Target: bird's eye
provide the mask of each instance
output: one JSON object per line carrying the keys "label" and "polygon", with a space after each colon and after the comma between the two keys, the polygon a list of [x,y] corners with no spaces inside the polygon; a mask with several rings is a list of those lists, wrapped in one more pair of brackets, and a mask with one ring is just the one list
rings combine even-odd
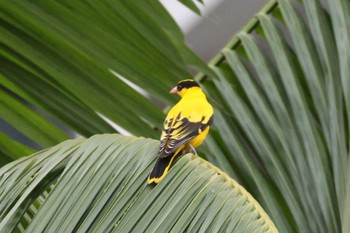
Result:
{"label": "bird's eye", "polygon": [[181,84],[178,84],[177,87],[178,91],[181,91],[183,87]]}

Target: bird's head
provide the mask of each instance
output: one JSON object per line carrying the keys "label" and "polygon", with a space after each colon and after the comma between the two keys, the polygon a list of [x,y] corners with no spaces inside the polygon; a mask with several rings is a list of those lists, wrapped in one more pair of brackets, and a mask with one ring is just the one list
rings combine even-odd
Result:
{"label": "bird's head", "polygon": [[182,97],[186,93],[190,90],[191,90],[195,89],[200,88],[199,84],[195,81],[191,79],[185,79],[187,80],[183,80],[179,82],[178,82],[177,86],[176,86],[170,90],[170,93],[174,94],[176,93],[180,96]]}

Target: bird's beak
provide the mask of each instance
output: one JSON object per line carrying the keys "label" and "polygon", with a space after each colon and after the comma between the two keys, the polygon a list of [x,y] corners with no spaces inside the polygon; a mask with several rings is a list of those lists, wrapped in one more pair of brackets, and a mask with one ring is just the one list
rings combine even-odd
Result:
{"label": "bird's beak", "polygon": [[175,94],[178,93],[178,90],[176,85],[175,87],[171,89],[169,93]]}

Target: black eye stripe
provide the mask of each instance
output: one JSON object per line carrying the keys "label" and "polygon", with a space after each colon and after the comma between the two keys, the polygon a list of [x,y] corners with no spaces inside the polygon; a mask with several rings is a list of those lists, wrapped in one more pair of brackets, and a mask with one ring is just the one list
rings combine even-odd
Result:
{"label": "black eye stripe", "polygon": [[177,87],[178,91],[180,91],[184,88],[197,87],[199,87],[198,83],[193,80],[185,80],[187,81],[182,81],[179,83],[178,83]]}

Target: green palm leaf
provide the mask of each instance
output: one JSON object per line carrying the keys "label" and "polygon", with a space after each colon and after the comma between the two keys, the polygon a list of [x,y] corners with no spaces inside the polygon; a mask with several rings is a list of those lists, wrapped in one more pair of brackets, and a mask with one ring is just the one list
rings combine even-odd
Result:
{"label": "green palm leaf", "polygon": [[[9,164],[0,170],[0,232],[12,232],[15,228],[31,232],[208,232],[277,232],[276,228],[260,206],[245,189],[217,168],[196,156],[188,154],[179,160],[160,184],[154,187],[147,184],[146,179],[155,161],[158,144],[156,140],[134,138],[117,135],[101,135],[86,139],[71,140]],[[30,218],[30,207],[36,209]]]}
{"label": "green palm leaf", "polygon": [[[0,91],[13,101],[24,100],[15,107],[0,100],[0,117],[7,120],[13,127],[44,147],[66,138],[57,126],[44,123],[41,129],[37,123],[46,121],[42,116],[43,111],[58,119],[67,128],[83,136],[90,136],[97,133],[117,131],[105,121],[105,116],[134,135],[158,138],[164,111],[176,101],[166,91],[179,80],[188,76],[187,67],[194,66],[202,71],[196,78],[206,90],[211,101],[215,106],[215,124],[202,149],[206,158],[236,179],[254,195],[275,222],[281,232],[348,232],[350,213],[347,207],[350,202],[349,135],[350,117],[349,80],[350,54],[350,5],[348,0],[309,1],[270,0],[209,64],[210,69],[185,46],[181,32],[160,4],[156,1],[142,3],[134,1],[64,1],[54,2],[13,0],[10,5],[6,1],[0,2]],[[0,142],[6,162],[22,154],[30,154],[32,150],[13,141],[7,136],[2,136]],[[23,122],[7,115],[20,116],[21,109],[25,109],[35,116]],[[144,90],[143,96],[114,75],[112,71]],[[182,1],[194,10],[193,1]],[[154,101],[161,101],[163,109],[155,106]],[[27,129],[36,129],[32,136]],[[48,138],[46,132],[56,132]],[[30,111],[26,104],[34,107]]]}
{"label": "green palm leaf", "polygon": [[[13,95],[18,96],[31,103],[38,109],[48,112],[74,131],[84,136],[90,136],[96,133],[117,131],[109,126],[101,116],[106,117],[131,133],[137,135],[157,137],[164,115],[149,99],[155,98],[166,103],[173,103],[174,99],[160,90],[168,89],[180,79],[189,76],[186,65],[201,67],[205,70],[210,71],[203,62],[194,55],[184,44],[181,32],[159,2],[140,3],[131,1],[92,2],[78,1],[72,2],[14,1],[10,4],[0,2],[1,15],[0,34],[0,71],[1,87]],[[119,76],[123,77],[151,94],[143,96],[125,83]],[[38,145],[46,143],[37,138]],[[50,131],[43,124],[42,131]],[[33,127],[30,121],[26,126]],[[19,129],[26,128],[18,125]],[[3,113],[2,118],[8,115]]]}
{"label": "green palm leaf", "polygon": [[[349,197],[345,190],[350,188],[346,182],[348,157],[348,114],[343,102],[346,98],[348,90],[344,90],[344,85],[348,76],[340,76],[345,64],[337,61],[347,57],[345,51],[337,52],[335,48],[340,45],[348,48],[349,42],[339,39],[340,35],[345,36],[348,29],[344,23],[334,30],[329,26],[345,19],[337,17],[346,15],[350,7],[342,1],[337,1],[336,6],[343,5],[342,13],[331,12],[331,18],[327,17],[328,13],[318,1],[306,1],[301,3],[283,0],[271,1],[251,22],[245,29],[237,34],[219,56],[211,61],[211,65],[219,78],[208,82],[203,74],[196,77],[205,83],[211,97],[222,105],[218,110],[221,123],[216,125],[218,132],[226,132],[215,134],[214,140],[219,143],[223,151],[232,151],[224,154],[226,158],[207,158],[220,164],[230,161],[232,167],[245,167],[241,169],[235,169],[234,177],[241,179],[268,211],[282,232],[339,232],[349,226],[345,219],[349,216],[343,206]],[[284,215],[280,215],[280,208],[284,209]]]}

